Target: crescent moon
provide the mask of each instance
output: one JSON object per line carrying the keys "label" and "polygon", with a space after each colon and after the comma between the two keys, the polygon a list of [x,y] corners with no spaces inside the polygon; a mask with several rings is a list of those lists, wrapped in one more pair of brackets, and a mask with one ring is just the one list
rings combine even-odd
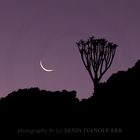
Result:
{"label": "crescent moon", "polygon": [[42,61],[40,61],[40,65],[43,70],[47,72],[52,72],[54,70],[50,69],[46,69],[42,64]]}

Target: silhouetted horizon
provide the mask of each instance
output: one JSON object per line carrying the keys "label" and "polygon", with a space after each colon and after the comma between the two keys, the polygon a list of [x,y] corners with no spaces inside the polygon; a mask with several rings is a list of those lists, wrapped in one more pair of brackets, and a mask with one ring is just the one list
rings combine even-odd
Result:
{"label": "silhouetted horizon", "polygon": [[[63,93],[64,91],[68,93],[68,92],[72,93],[70,92],[75,92],[75,96],[80,102],[79,98],[76,97],[76,95],[77,91],[73,89],[71,90],[64,89],[59,91],[58,89],[57,91],[57,89],[53,91],[42,89],[41,89],[38,87],[34,87],[30,86],[32,87],[28,88],[19,89],[15,91],[13,91],[8,94],[4,97],[1,97],[0,99],[6,98],[6,97],[10,96],[10,94],[18,93],[18,92],[31,90],[36,89],[41,92],[55,93],[60,92],[58,93]],[[116,75],[120,74],[120,75],[126,72],[128,72],[132,69],[134,69],[138,64],[139,66],[140,60],[140,58],[134,65],[133,67],[129,68],[127,68],[129,69],[124,71],[122,70],[112,74],[105,82],[101,82],[100,85],[104,84],[102,83],[106,84],[107,82],[111,83],[110,82],[113,76],[115,79]],[[86,98],[87,99],[91,98],[92,96],[91,94],[91,97]],[[80,101],[85,100],[85,98],[81,99],[82,100]],[[94,96],[94,91],[93,94]]]}
{"label": "silhouetted horizon", "polygon": [[[96,128],[103,129],[104,132],[106,130],[102,128],[108,128],[107,132],[103,133],[94,133],[95,136],[102,135],[110,135],[115,136],[130,135],[134,132],[133,127],[134,121],[138,121],[134,117],[138,115],[138,106],[136,106],[137,93],[140,92],[139,84],[140,78],[140,60],[138,60],[134,66],[126,71],[120,71],[114,74],[104,83],[100,83],[98,92],[94,95],[87,99],[80,101],[76,98],[76,91],[68,91],[66,90],[53,92],[49,91],[41,90],[39,88],[21,89],[16,92],[13,92],[6,97],[0,99],[0,108],[2,133],[4,134],[7,133],[10,135],[17,135],[17,131],[21,130],[21,127],[23,130],[29,129],[31,132],[32,128],[38,129],[43,128],[47,130],[50,128],[56,129],[61,128],[61,133],[54,132],[53,135],[63,135],[68,134],[68,132],[64,132],[64,128],[73,128],[74,130],[77,128],[83,129],[84,128],[91,128],[93,131],[95,127]],[[17,136],[29,135],[29,134],[21,131]],[[93,133],[92,131],[91,133],[87,133],[87,135],[92,135]],[[114,130],[110,130],[109,128],[114,128]],[[50,135],[50,133],[45,133],[46,135]],[[75,133],[70,134],[75,136]]]}

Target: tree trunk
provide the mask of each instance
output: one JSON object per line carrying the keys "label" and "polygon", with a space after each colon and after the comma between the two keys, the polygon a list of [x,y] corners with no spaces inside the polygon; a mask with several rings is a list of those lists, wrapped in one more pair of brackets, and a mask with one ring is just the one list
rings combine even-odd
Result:
{"label": "tree trunk", "polygon": [[93,83],[94,85],[94,95],[95,97],[98,92],[99,82],[99,80],[98,79],[94,79]]}

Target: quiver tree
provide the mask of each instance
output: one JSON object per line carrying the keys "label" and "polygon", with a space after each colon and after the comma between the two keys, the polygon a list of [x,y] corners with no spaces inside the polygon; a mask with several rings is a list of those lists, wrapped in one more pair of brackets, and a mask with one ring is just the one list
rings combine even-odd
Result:
{"label": "quiver tree", "polygon": [[116,44],[106,41],[108,40],[102,39],[97,39],[93,37],[91,37],[86,41],[80,40],[81,41],[77,42],[77,45],[79,49],[80,54],[85,67],[87,70],[93,82],[94,88],[94,92],[96,93],[100,81],[103,76],[110,67],[113,61],[115,54],[117,46]]}

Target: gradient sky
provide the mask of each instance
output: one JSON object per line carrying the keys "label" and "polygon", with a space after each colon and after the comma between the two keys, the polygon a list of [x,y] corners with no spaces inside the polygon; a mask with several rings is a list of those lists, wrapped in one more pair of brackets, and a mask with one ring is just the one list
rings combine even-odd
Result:
{"label": "gradient sky", "polygon": [[[140,59],[140,0],[0,0],[0,97],[5,96],[9,93],[20,88],[38,87],[42,89],[55,91],[64,89],[69,90],[76,90],[78,99],[87,98],[92,95],[93,89],[91,80],[82,62],[75,42],[87,38],[92,35],[106,39],[119,45],[112,66],[104,76],[103,81],[107,80],[111,74],[116,72],[119,70],[126,70],[130,67],[132,67],[137,60]],[[43,63],[47,68],[54,69],[54,71],[49,73],[44,71],[40,68],[39,62],[41,59]]]}

